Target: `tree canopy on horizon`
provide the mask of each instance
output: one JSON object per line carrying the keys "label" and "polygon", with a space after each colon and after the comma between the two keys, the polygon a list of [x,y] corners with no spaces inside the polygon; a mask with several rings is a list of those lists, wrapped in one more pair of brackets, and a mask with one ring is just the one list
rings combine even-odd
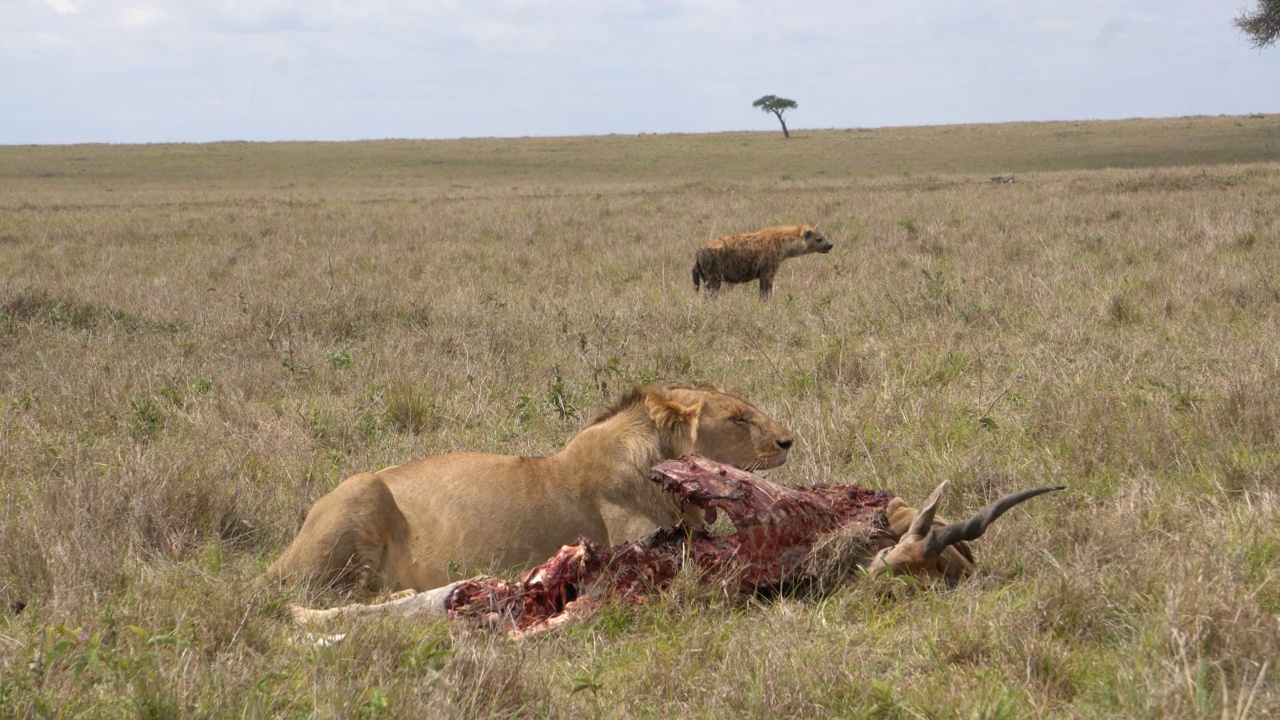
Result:
{"label": "tree canopy on horizon", "polygon": [[784,133],[784,137],[789,138],[789,133],[784,118],[784,114],[790,110],[796,109],[799,105],[793,100],[773,95],[765,95],[753,102],[753,107],[775,114],[781,125]]}

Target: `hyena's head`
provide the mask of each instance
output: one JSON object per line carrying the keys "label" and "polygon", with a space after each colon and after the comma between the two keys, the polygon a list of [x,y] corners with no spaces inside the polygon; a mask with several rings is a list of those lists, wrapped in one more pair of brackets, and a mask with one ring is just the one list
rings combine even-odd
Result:
{"label": "hyena's head", "polygon": [[820,232],[815,228],[811,227],[805,229],[802,234],[803,239],[805,243],[805,252],[810,253],[814,252],[827,253],[832,250],[833,244]]}

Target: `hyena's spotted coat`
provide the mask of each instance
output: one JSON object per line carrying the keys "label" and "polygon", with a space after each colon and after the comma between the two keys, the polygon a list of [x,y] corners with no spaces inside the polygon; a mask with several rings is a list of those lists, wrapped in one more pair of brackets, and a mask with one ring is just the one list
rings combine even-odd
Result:
{"label": "hyena's spotted coat", "polygon": [[707,294],[714,294],[722,283],[736,284],[758,279],[761,299],[767,299],[771,293],[774,276],[783,260],[815,252],[828,253],[834,246],[824,235],[809,225],[764,228],[756,232],[722,237],[710,242],[697,252],[692,272],[692,278],[696,290],[705,282]]}

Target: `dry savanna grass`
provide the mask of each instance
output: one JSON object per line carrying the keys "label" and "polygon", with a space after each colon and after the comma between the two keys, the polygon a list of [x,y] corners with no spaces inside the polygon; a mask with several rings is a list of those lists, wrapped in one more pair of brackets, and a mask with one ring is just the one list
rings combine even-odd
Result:
{"label": "dry savanna grass", "polygon": [[[0,602],[0,715],[18,717],[440,717],[469,716],[746,717],[1261,717],[1280,712],[1280,492],[1280,219],[1280,116],[864,130],[714,135],[312,144],[0,148]],[[716,383],[751,399],[797,432],[792,462],[768,474],[782,483],[853,482],[920,499],[941,479],[953,481],[942,511],[953,518],[1008,490],[1058,482],[1071,488],[1011,511],[977,545],[983,573],[956,588],[882,595],[854,581],[817,596],[741,601],[687,584],[647,607],[610,606],[597,618],[524,643],[426,621],[361,623],[332,648],[303,642],[283,611],[290,600],[329,604],[343,597],[254,590],[250,583],[295,532],[310,504],[349,474],[453,449],[550,454],[627,385],[654,380]],[[706,303],[689,281],[693,251],[710,236],[818,221],[836,250],[784,263],[769,304],[741,285]],[[1011,186],[986,181],[1000,172],[1018,173]]]}

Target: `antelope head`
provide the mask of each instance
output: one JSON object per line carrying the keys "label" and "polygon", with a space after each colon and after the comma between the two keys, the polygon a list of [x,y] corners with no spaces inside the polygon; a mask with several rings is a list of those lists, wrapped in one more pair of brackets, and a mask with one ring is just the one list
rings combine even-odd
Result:
{"label": "antelope head", "polygon": [[[975,562],[967,543],[982,536],[988,527],[1007,510],[1037,495],[1064,489],[1064,485],[1039,487],[1007,495],[990,504],[964,522],[934,525],[938,502],[948,483],[944,481],[932,493],[910,521],[910,525],[894,545],[878,552],[868,567],[868,574],[873,577],[886,573],[892,575],[911,575],[925,581],[943,579],[952,586],[975,568]],[[891,528],[904,523],[912,509],[901,503],[889,506]]]}

